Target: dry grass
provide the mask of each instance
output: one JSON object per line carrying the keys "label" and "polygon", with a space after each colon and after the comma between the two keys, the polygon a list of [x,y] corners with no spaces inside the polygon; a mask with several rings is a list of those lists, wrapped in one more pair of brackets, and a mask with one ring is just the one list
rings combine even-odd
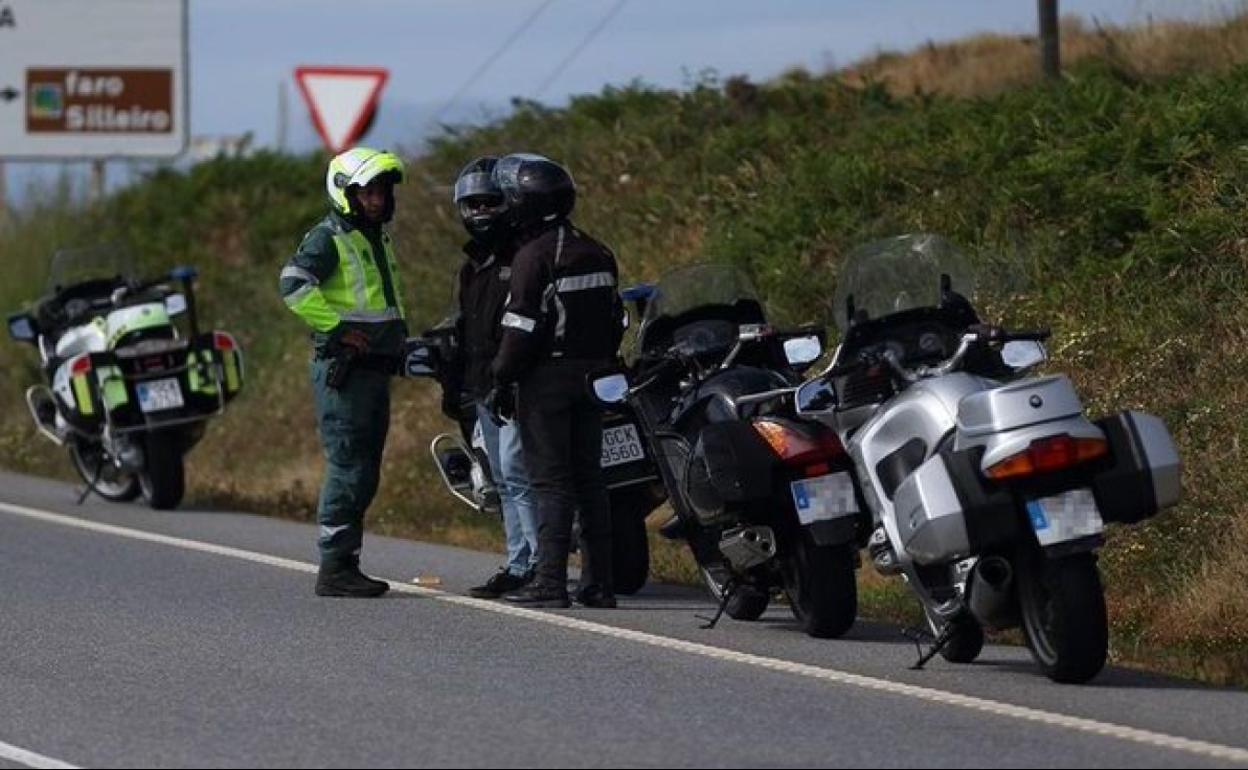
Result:
{"label": "dry grass", "polygon": [[[1061,34],[1062,63],[1066,67],[1091,58],[1107,60],[1127,77],[1144,78],[1224,70],[1248,61],[1248,17],[1234,15],[1217,25],[1176,22],[1151,22],[1142,26],[1125,28],[1100,26],[1072,17],[1063,18]],[[905,54],[885,52],[843,70],[844,79],[853,86],[880,82],[896,95],[937,94],[959,97],[985,97],[1034,83],[1040,79],[1038,42],[1037,38],[994,35],[983,35],[947,44],[932,44]]]}

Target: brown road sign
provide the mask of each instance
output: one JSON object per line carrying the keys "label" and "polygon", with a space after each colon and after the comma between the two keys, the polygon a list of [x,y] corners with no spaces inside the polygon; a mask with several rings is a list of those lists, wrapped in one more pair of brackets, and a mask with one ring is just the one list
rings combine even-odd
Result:
{"label": "brown road sign", "polygon": [[26,70],[26,130],[30,133],[168,133],[172,131],[174,100],[172,69],[142,69],[75,67],[71,68],[34,68]]}

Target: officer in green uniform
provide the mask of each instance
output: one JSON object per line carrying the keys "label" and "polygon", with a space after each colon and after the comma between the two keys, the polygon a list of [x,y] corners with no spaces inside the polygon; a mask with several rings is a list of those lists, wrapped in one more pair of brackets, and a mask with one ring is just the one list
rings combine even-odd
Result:
{"label": "officer in green uniform", "polygon": [[372,597],[387,592],[389,584],[366,577],[359,569],[364,514],[377,491],[383,450],[389,426],[390,377],[399,371],[407,330],[401,300],[402,291],[392,242],[384,227],[394,214],[394,185],[404,180],[404,166],[393,153],[358,147],[332,158],[325,181],[332,210],[308,233],[281,273],[280,290],[286,305],[312,329],[314,353],[311,371],[317,418],[327,463],[318,509],[320,566],[315,592],[322,596]]}

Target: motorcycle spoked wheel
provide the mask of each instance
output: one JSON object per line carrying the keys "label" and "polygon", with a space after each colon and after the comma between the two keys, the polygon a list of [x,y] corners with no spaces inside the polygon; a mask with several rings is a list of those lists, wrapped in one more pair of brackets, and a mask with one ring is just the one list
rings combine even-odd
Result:
{"label": "motorcycle spoked wheel", "polygon": [[[762,616],[770,604],[770,594],[754,586],[745,585],[738,587],[725,608],[725,614],[734,620],[753,621]],[[717,603],[723,600],[724,588],[729,578],[728,568],[721,564],[707,566],[699,564],[699,573],[708,591]]]}
{"label": "motorcycle spoked wheel", "polygon": [[72,465],[84,483],[91,486],[94,493],[111,502],[129,502],[134,500],[140,495],[140,484],[136,474],[122,474],[105,455],[102,445],[75,440],[69,443],[69,453]]}
{"label": "motorcycle spoked wheel", "polygon": [[145,469],[138,474],[143,499],[154,510],[168,510],[178,507],[185,493],[185,469],[183,453],[184,444],[181,435],[175,431],[158,431],[146,435]]}
{"label": "motorcycle spoked wheel", "polygon": [[1050,560],[1038,551],[1021,559],[1019,598],[1026,641],[1034,659],[1049,678],[1059,683],[1084,683],[1096,676],[1105,665],[1108,648],[1108,623],[1103,590],[1094,554],[1079,554]]}
{"label": "motorcycle spoked wheel", "polygon": [[852,544],[819,546],[804,531],[782,566],[786,592],[792,612],[808,635],[815,638],[837,638],[844,635],[854,624],[857,614],[857,587],[855,571],[855,550]]}

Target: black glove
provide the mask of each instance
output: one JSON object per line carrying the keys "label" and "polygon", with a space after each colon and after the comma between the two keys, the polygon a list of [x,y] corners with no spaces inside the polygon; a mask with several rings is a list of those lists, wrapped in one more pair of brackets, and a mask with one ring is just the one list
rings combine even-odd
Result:
{"label": "black glove", "polygon": [[501,426],[506,422],[514,419],[516,414],[515,405],[515,390],[513,385],[505,385],[503,386],[495,386],[487,395],[484,401],[485,407],[495,424]]}
{"label": "black glove", "polygon": [[463,418],[464,412],[464,402],[461,391],[457,388],[444,388],[441,401],[441,409],[444,415],[450,419],[457,422]]}

